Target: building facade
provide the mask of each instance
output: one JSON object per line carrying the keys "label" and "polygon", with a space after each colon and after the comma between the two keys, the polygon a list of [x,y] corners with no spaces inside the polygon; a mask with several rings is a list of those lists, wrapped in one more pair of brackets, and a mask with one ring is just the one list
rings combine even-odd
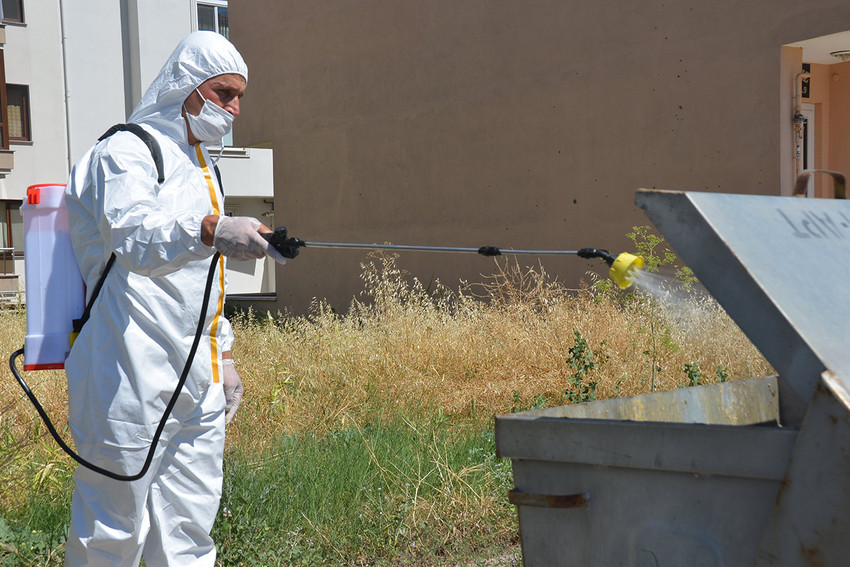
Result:
{"label": "building facade", "polygon": [[[815,167],[850,172],[850,64],[828,54],[850,46],[850,5],[844,0],[771,0],[698,2],[581,2],[557,0],[439,0],[428,2],[315,2],[308,0],[252,0],[231,10],[231,35],[252,66],[252,104],[244,109],[238,134],[241,143],[275,148],[275,202],[278,221],[302,240],[568,250],[589,246],[627,251],[631,227],[650,224],[634,204],[634,191],[643,188],[790,195],[798,169]],[[277,272],[279,306],[303,313],[316,296],[343,310],[359,291],[363,252],[309,248]],[[398,263],[426,283],[437,278],[450,285],[494,272],[493,260],[472,255],[404,252]],[[604,274],[604,266],[572,257],[521,258],[576,286],[589,270]],[[818,175],[810,192],[822,197],[831,192],[831,181]],[[817,51],[823,37],[830,38],[828,52]]]}
{"label": "building facade", "polygon": [[[0,147],[0,246],[3,250],[0,280],[7,296],[25,288],[23,228],[19,208],[29,185],[66,182],[71,167],[110,125],[124,122],[179,40],[195,29],[208,29],[228,35],[227,0],[104,0],[70,1],[2,0],[2,73],[4,80],[0,90],[3,138]],[[270,148],[248,148],[232,145],[232,136],[221,149],[220,167],[227,196],[225,213],[258,217],[273,226],[273,156]],[[227,261],[230,294],[274,296],[274,271],[269,260],[245,262]],[[211,154],[217,154],[219,148],[211,148]]]}

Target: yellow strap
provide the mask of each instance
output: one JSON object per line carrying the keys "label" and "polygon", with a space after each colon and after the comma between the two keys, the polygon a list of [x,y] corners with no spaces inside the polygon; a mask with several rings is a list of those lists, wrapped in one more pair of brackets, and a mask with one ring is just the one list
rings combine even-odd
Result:
{"label": "yellow strap", "polygon": [[[210,339],[211,351],[211,363],[213,371],[213,382],[217,384],[220,380],[220,371],[218,363],[218,357],[217,332],[221,315],[223,311],[223,307],[225,291],[224,270],[224,259],[221,255],[219,258],[219,293],[217,309],[211,327]],[[211,172],[205,161],[201,148],[201,144],[196,144],[196,150],[197,158],[203,172],[209,191],[214,215],[222,215],[218,198],[212,178]]]}

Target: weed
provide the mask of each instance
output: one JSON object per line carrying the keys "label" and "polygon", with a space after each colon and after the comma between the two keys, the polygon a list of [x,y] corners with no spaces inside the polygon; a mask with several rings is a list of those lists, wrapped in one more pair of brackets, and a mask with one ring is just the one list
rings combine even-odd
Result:
{"label": "weed", "polygon": [[523,399],[522,395],[516,390],[513,390],[512,395],[512,403],[509,410],[510,413],[516,413],[528,410],[533,410],[545,407],[547,402],[546,397],[542,394],[538,394],[532,399],[530,403],[526,403]]}
{"label": "weed", "polygon": [[653,232],[652,228],[648,226],[635,226],[632,231],[625,236],[634,243],[637,255],[641,256],[644,260],[644,270],[653,273],[658,272],[661,267],[671,265],[674,270],[674,279],[688,290],[698,281],[689,267],[678,264],[678,257],[671,251],[662,238]]}
{"label": "weed", "polygon": [[574,329],[574,344],[569,350],[569,357],[568,364],[572,371],[569,377],[569,385],[565,393],[564,398],[566,403],[580,403],[596,400],[597,381],[589,379],[591,372],[596,366],[596,355],[589,347],[587,341]]}
{"label": "weed", "polygon": [[701,376],[699,365],[696,363],[689,362],[684,364],[683,370],[688,380],[687,386],[689,387],[696,386],[700,384]]}

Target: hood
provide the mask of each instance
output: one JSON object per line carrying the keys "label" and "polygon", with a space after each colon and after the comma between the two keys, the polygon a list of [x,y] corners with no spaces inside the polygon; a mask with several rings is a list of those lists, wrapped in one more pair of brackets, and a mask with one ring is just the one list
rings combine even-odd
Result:
{"label": "hood", "polygon": [[185,100],[200,84],[212,77],[223,74],[234,73],[243,76],[247,82],[247,66],[238,51],[228,40],[218,33],[207,31],[199,31],[189,35],[180,42],[146,92],[129,118],[127,122],[150,125],[179,143],[187,144],[187,133],[185,121],[181,114],[182,107]]}

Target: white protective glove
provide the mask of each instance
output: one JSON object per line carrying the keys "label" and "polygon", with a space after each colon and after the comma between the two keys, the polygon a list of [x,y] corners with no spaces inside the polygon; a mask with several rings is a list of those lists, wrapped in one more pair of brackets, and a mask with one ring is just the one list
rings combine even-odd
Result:
{"label": "white protective glove", "polygon": [[216,225],[213,240],[213,245],[222,255],[235,260],[249,260],[262,258],[267,254],[280,264],[285,264],[286,260],[278,251],[271,247],[267,240],[259,234],[258,229],[261,225],[259,220],[249,217],[236,217],[220,216]]}
{"label": "white protective glove", "polygon": [[235,368],[233,359],[222,359],[223,371],[223,387],[226,401],[225,408],[225,424],[229,423],[235,415],[241,403],[243,392],[243,386],[240,378]]}

